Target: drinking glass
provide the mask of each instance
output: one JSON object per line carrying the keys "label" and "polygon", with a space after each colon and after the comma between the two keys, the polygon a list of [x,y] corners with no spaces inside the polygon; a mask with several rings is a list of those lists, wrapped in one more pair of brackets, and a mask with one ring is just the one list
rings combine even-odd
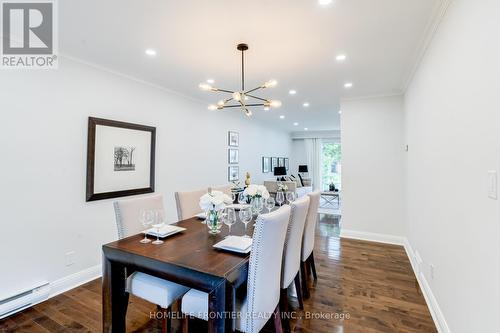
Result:
{"label": "drinking glass", "polygon": [[286,193],[286,198],[289,204],[291,204],[295,199],[295,193],[290,191]]}
{"label": "drinking glass", "polygon": [[228,226],[229,230],[228,236],[225,237],[227,237],[231,236],[231,227],[236,221],[236,213],[234,209],[235,208],[226,208],[226,210],[224,214],[224,217],[223,222]]}
{"label": "drinking glass", "polygon": [[147,238],[147,234],[148,226],[150,226],[153,222],[153,218],[151,210],[141,209],[139,219],[141,223],[146,230],[144,232],[144,238],[139,242],[144,243],[149,243],[152,241],[151,240]]}
{"label": "drinking glass", "polygon": [[240,220],[244,223],[245,227],[245,233],[243,237],[249,238],[249,236],[247,234],[247,227],[248,223],[252,220],[252,213],[251,208],[247,207],[248,208],[240,209],[239,214]]}
{"label": "drinking glass", "polygon": [[284,195],[282,191],[278,191],[280,192],[277,192],[276,197],[276,202],[281,206],[285,200]]}
{"label": "drinking glass", "polygon": [[238,194],[239,193],[235,192],[230,193],[232,194],[232,203],[235,203],[236,202],[238,197]]}
{"label": "drinking glass", "polygon": [[273,197],[269,197],[266,201],[265,203],[266,205],[267,210],[268,208],[268,212],[269,214],[274,207],[275,205],[275,199]]}
{"label": "drinking glass", "polygon": [[154,218],[155,224],[153,225],[156,229],[157,235],[157,239],[151,243],[157,245],[165,243],[159,238],[159,235],[160,229],[163,225],[163,214],[161,210],[155,210],[154,213]]}
{"label": "drinking glass", "polygon": [[243,192],[240,192],[238,196],[238,203],[244,205],[242,204],[247,204],[247,199]]}

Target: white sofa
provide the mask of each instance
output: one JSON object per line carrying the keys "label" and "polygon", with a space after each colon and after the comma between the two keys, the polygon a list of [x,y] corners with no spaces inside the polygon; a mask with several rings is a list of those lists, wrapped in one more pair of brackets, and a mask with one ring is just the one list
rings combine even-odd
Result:
{"label": "white sofa", "polygon": [[[286,185],[288,189],[288,191],[292,191],[296,193],[298,198],[302,197],[312,192],[313,188],[312,187],[311,180],[309,179],[303,179],[304,182],[306,186],[299,186],[296,181],[280,181],[279,183],[282,183]],[[269,181],[264,181],[264,185],[270,193],[274,195],[277,191],[278,185],[278,181],[274,180],[267,180]]]}

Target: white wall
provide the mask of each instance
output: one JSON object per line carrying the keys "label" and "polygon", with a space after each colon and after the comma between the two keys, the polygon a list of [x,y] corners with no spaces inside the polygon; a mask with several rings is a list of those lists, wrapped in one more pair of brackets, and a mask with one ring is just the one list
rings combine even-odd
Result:
{"label": "white wall", "polygon": [[[265,127],[235,111],[209,112],[204,104],[176,94],[63,58],[57,71],[3,71],[0,75],[0,109],[3,125],[0,134],[2,149],[0,168],[2,227],[0,234],[0,252],[2,256],[2,273],[0,277],[0,297],[43,280],[51,282],[100,263],[101,245],[117,238],[112,200],[85,203],[87,121],[89,116],[93,116],[149,125],[157,126],[156,175],[156,192],[164,194],[168,221],[177,220],[173,192],[227,183],[227,131],[232,130],[240,131],[240,178],[249,170],[255,183],[272,176],[261,174],[261,156],[290,156],[291,139],[288,134]],[[76,264],[65,267],[65,253],[69,251],[76,251]]]}
{"label": "white wall", "polygon": [[298,166],[301,165],[307,165],[308,161],[305,140],[303,139],[293,139],[291,149],[292,149],[291,156],[293,156],[293,159],[291,164],[290,165],[290,169],[289,174],[293,174],[293,175],[297,176],[298,172]]}
{"label": "white wall", "polygon": [[[489,199],[487,195],[487,170],[500,170],[500,103],[499,99],[500,75],[500,2],[496,0],[457,0],[452,3],[407,92],[405,102],[407,139],[409,146],[407,157],[407,234],[413,248],[419,252],[423,260],[422,271],[452,332],[498,332],[498,314],[500,295],[500,268],[498,256],[500,252],[500,204],[498,200]],[[433,279],[430,273],[430,264],[435,266]]]}
{"label": "white wall", "polygon": [[403,169],[404,165],[403,100],[402,96],[395,96],[346,101],[341,102],[342,115],[341,120],[342,166],[342,230],[344,234],[353,232],[374,233],[399,236],[403,235],[404,202]]}

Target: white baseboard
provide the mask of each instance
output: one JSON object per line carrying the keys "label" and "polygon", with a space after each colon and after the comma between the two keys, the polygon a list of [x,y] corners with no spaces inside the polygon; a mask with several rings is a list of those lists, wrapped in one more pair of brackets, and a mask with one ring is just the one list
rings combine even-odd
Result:
{"label": "white baseboard", "polygon": [[354,239],[363,240],[382,243],[389,244],[399,245],[404,246],[406,239],[405,237],[392,235],[383,234],[367,232],[364,232],[352,230],[341,229],[340,238],[347,238]]}
{"label": "white baseboard", "polygon": [[418,264],[415,253],[411,245],[406,238],[404,246],[409,259],[425,300],[430,312],[436,327],[439,333],[451,333],[451,331],[442,312],[440,307],[424,274],[421,270]]}
{"label": "white baseboard", "polygon": [[423,272],[421,272],[416,257],[414,250],[406,237],[366,232],[351,230],[346,230],[342,229],[339,237],[383,243],[403,246],[406,252],[417,280],[421,288],[421,290],[435,325],[439,333],[452,333],[448,325],[437,301],[428,282],[427,281]]}
{"label": "white baseboard", "polygon": [[95,266],[91,267],[54,281],[55,282],[50,283],[51,289],[49,296],[50,298],[81,285],[97,278],[102,275],[102,268],[100,264]]}

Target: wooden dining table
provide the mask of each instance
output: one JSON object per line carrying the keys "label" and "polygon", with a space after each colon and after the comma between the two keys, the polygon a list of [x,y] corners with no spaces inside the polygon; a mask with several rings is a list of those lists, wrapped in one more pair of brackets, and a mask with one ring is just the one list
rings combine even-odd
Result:
{"label": "wooden dining table", "polygon": [[[125,289],[126,285],[126,278],[135,271],[139,271],[208,293],[208,308],[209,312],[208,327],[208,332],[220,332],[231,331],[232,321],[228,315],[235,309],[234,294],[237,287],[246,281],[248,270],[249,254],[240,254],[216,249],[212,246],[222,240],[228,233],[228,226],[223,226],[221,233],[217,235],[210,235],[207,227],[199,218],[191,218],[173,224],[187,229],[182,232],[165,238],[163,244],[158,245],[139,243],[144,235],[138,234],[102,246],[103,256],[103,332],[126,332],[125,318],[128,304],[128,296]],[[245,235],[244,223],[238,221],[232,227],[232,235]],[[248,235],[253,235],[253,221],[248,224]]]}

